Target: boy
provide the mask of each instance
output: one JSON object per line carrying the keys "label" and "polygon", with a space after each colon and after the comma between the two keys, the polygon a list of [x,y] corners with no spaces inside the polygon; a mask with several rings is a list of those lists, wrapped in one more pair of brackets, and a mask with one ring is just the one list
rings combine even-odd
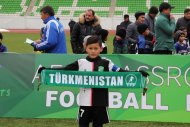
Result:
{"label": "boy", "polygon": [[187,54],[188,51],[187,50],[188,45],[187,44],[185,40],[186,39],[185,32],[184,34],[181,30],[181,32],[179,32],[176,34],[177,40],[178,40],[175,44],[176,53],[179,54],[183,54],[181,55],[186,54]]}
{"label": "boy", "polygon": [[149,41],[145,40],[145,37],[149,35],[150,32],[148,28],[148,25],[144,24],[141,24],[137,26],[138,34],[139,32],[138,39],[138,54],[151,54],[152,52],[152,48],[151,48],[153,44],[152,45],[151,41]]}
{"label": "boy", "polygon": [[[103,127],[103,124],[108,123],[109,123],[109,119],[107,109],[109,103],[108,102],[108,88],[81,88],[79,94],[79,111],[78,115],[79,127],[89,127],[89,122],[93,122],[92,126],[95,127]],[[120,68],[113,64],[110,60],[103,58],[102,58],[98,55],[101,53],[102,49],[102,44],[100,41],[98,36],[91,36],[87,38],[85,49],[88,56],[85,58],[80,59],[70,64],[63,68],[59,68],[54,70],[66,70],[87,71],[99,71],[99,68],[102,68],[102,71],[116,71],[123,72],[127,71]],[[147,77],[149,73],[144,72],[141,72],[143,76]],[[38,72],[41,73],[42,70],[46,68],[43,67],[41,68],[40,68]]]}
{"label": "boy", "polygon": [[128,51],[127,40],[125,39],[126,35],[126,30],[124,29],[120,29],[116,32],[116,36],[114,37],[113,44],[113,54],[128,54]]}
{"label": "boy", "polygon": [[6,46],[5,46],[2,44],[3,36],[1,32],[0,33],[0,52],[7,52],[7,50]]}

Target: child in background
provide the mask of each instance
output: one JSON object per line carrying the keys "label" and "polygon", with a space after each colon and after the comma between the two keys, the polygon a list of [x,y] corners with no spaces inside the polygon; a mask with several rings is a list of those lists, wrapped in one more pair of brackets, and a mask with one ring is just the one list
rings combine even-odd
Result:
{"label": "child in background", "polygon": [[175,41],[173,42],[178,42],[178,37],[179,33],[183,32],[185,35],[185,41],[184,39],[183,43],[188,45],[188,52],[190,47],[189,41],[187,37],[187,28],[182,26],[181,26],[178,31],[177,30],[174,36]]}
{"label": "child in background", "polygon": [[102,29],[98,32],[97,36],[98,35],[99,36],[102,43],[102,49],[103,47],[101,54],[107,54],[108,53],[107,49],[106,40],[107,42],[108,32],[109,34],[108,30]]}
{"label": "child in background", "polygon": [[[79,97],[79,110],[78,117],[79,127],[89,127],[89,123],[93,121],[92,126],[95,127],[103,127],[103,124],[108,123],[109,123],[109,121],[108,110],[107,110],[109,102],[108,92],[108,88],[80,88]],[[70,64],[63,68],[53,69],[54,70],[65,70],[86,71],[92,71],[90,72],[97,71],[104,71],[109,72],[107,71],[120,72],[127,72],[121,68],[120,68],[112,63],[112,61],[106,58],[102,58],[99,56],[102,51],[102,44],[100,41],[98,36],[90,36],[85,43],[85,49],[87,54],[88,54],[86,58],[83,58],[76,61]],[[146,77],[148,76],[148,72],[141,71],[141,74]],[[43,67],[39,69],[38,73],[41,73],[42,70],[47,68]],[[98,68],[102,68],[101,70]]]}
{"label": "child in background", "polygon": [[0,33],[0,52],[7,52],[7,50],[6,45],[5,47],[2,43],[3,39],[3,36],[1,32]]}
{"label": "child in background", "polygon": [[181,55],[186,54],[188,53],[187,48],[188,47],[187,43],[184,43],[184,42],[186,38],[185,33],[181,31],[182,32],[178,32],[176,35],[177,40],[178,40],[175,44],[176,53],[179,54],[183,54]]}
{"label": "child in background", "polygon": [[114,38],[113,43],[113,54],[128,54],[128,50],[127,41],[125,37],[126,37],[126,30],[124,29],[118,29]]}
{"label": "child in background", "polygon": [[149,41],[145,40],[145,37],[149,35],[150,31],[148,28],[149,27],[145,24],[141,24],[137,26],[138,34],[139,32],[138,39],[138,54],[151,54],[152,52],[152,48],[151,48],[153,44],[152,45],[152,41]]}

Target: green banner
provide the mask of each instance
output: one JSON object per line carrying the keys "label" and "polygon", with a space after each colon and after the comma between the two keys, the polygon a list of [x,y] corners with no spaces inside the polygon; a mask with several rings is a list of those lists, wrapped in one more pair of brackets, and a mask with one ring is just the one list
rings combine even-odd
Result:
{"label": "green banner", "polygon": [[[190,56],[186,55],[133,55],[106,55],[102,56],[110,59],[115,64],[123,69],[127,68],[130,70],[146,70],[150,75],[147,80],[148,91],[145,96],[142,95],[143,89],[112,88],[109,88],[109,114],[111,120],[120,120],[143,121],[181,122],[190,123],[190,70]],[[46,85],[40,85],[40,91],[37,91],[38,81],[38,75],[37,71],[40,66],[51,67],[63,67],[79,59],[87,57],[84,55],[75,55],[69,54],[65,55],[57,54],[59,55],[51,54],[18,54],[0,53],[0,117],[10,117],[33,118],[71,118],[76,119],[78,110],[78,96],[79,88],[75,87],[69,87]]]}
{"label": "green banner", "polygon": [[95,88],[146,88],[145,79],[140,72],[113,72],[115,73],[109,72],[94,72],[80,71],[76,71],[56,70],[50,70],[46,69],[41,72],[41,83],[45,85],[65,86],[76,87]]}

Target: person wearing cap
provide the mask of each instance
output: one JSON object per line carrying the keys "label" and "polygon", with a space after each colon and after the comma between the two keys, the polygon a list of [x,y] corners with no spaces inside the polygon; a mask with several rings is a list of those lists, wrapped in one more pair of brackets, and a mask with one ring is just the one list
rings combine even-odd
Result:
{"label": "person wearing cap", "polygon": [[126,30],[124,29],[119,29],[116,33],[116,34],[113,41],[113,54],[128,54],[128,47],[126,39],[125,40],[126,34]]}
{"label": "person wearing cap", "polygon": [[152,44],[153,46],[152,42],[147,42],[149,43],[146,42],[145,37],[149,35],[150,31],[147,24],[144,23],[139,25],[138,24],[137,29],[139,34],[138,37],[138,54],[151,54],[152,52]]}
{"label": "person wearing cap", "polygon": [[145,12],[139,11],[135,13],[136,22],[135,20],[135,22],[130,24],[127,28],[126,33],[126,38],[128,41],[128,49],[129,47],[128,52],[131,54],[135,54],[137,50],[136,48],[138,47],[136,47],[138,34],[137,27],[138,25],[144,23],[145,19]]}
{"label": "person wearing cap", "polygon": [[190,24],[190,8],[186,8],[184,11],[184,16],[178,19],[176,23],[176,31],[179,30],[180,27],[185,27],[186,29],[189,22]]}
{"label": "person wearing cap", "polygon": [[172,6],[168,3],[166,2],[164,2],[160,4],[159,9],[160,13],[156,21],[155,25],[155,29],[156,41],[154,45],[154,53],[157,54],[172,54],[172,53],[174,50],[174,40],[173,36],[175,29],[175,19],[173,15],[171,13]]}

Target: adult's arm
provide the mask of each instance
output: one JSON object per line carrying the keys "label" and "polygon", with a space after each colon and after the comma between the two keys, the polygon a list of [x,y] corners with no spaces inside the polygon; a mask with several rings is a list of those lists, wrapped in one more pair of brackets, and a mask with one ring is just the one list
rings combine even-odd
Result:
{"label": "adult's arm", "polygon": [[80,24],[78,23],[76,23],[73,28],[71,36],[71,42],[73,46],[73,53],[79,53],[78,49],[79,45],[79,41],[80,31]]}
{"label": "adult's arm", "polygon": [[46,35],[45,39],[46,38],[44,41],[39,44],[36,43],[34,44],[36,49],[40,51],[42,51],[47,50],[52,48],[58,43],[58,39],[59,31],[58,24],[57,22],[53,20],[54,21],[50,21],[50,23],[48,23],[46,27],[47,27]]}
{"label": "adult's arm", "polygon": [[169,36],[172,36],[175,30],[175,19],[171,19],[168,23],[168,20],[166,19],[163,20],[161,21],[162,20],[158,21],[158,24],[160,28],[163,32]]}
{"label": "adult's arm", "polygon": [[132,43],[136,43],[138,41],[134,39],[133,40],[132,36],[134,33],[134,26],[133,25],[129,25],[127,28],[126,33],[126,37],[128,40],[128,41]]}

